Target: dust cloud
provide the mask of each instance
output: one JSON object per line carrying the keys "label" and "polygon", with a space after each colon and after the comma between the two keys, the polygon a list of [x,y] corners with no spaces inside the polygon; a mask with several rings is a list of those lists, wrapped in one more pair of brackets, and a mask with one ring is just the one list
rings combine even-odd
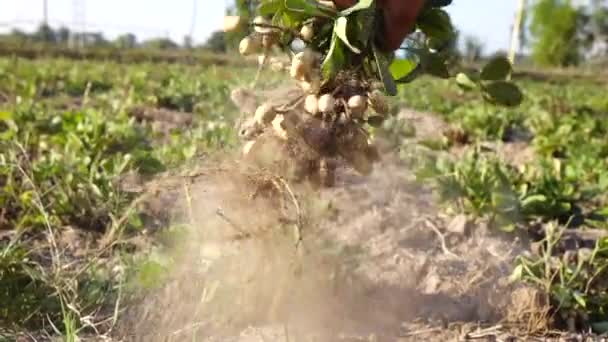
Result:
{"label": "dust cloud", "polygon": [[248,165],[232,162],[202,170],[179,190],[181,200],[173,204],[179,209],[181,220],[190,226],[186,237],[171,252],[175,265],[165,286],[147,295],[125,319],[129,341],[369,341],[393,341],[400,336],[405,340],[410,330],[420,326],[435,327],[425,340],[444,340],[457,337],[462,332],[447,323],[498,323],[508,320],[514,292],[521,297],[522,289],[507,282],[514,257],[523,251],[525,241],[506,239],[484,225],[442,216],[430,190],[416,183],[407,165],[388,156],[371,177],[361,177],[347,170],[340,171],[335,188],[318,190],[288,184],[274,175],[252,170]]}

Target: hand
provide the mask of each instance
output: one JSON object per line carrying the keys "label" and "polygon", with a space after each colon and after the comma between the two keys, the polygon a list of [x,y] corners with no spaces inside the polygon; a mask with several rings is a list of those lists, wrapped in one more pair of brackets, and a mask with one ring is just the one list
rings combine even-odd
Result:
{"label": "hand", "polygon": [[[378,4],[384,11],[385,24],[384,22],[385,31],[383,41],[385,49],[393,51],[399,48],[407,35],[411,33],[416,21],[417,17],[426,0],[378,0]],[[350,7],[356,4],[357,0],[334,0],[338,8],[342,9]]]}

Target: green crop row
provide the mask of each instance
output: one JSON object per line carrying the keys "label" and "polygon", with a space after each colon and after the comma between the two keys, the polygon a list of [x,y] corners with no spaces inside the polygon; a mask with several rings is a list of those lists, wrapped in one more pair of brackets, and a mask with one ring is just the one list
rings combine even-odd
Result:
{"label": "green crop row", "polygon": [[[117,265],[128,268],[125,273],[147,286],[151,275],[162,273],[156,263],[127,255],[130,247],[120,241],[146,228],[145,216],[132,204],[138,195],[120,188],[120,179],[134,173],[145,180],[192,160],[205,164],[206,153],[235,147],[234,123],[239,114],[229,100],[230,88],[247,84],[255,77],[256,69],[209,65],[195,65],[139,62],[131,64],[55,59],[35,60],[8,58],[0,60],[0,326],[23,329],[57,330],[66,336],[94,330],[94,323],[82,317],[97,317],[107,324],[126,280],[115,271]],[[465,145],[446,137],[437,144],[426,142],[426,148],[462,150],[462,158],[453,158],[450,153],[430,153],[419,162],[419,177],[435,186],[440,197],[453,209],[481,219],[487,219],[503,230],[527,230],[540,224],[546,228],[540,253],[522,256],[517,261],[515,277],[540,285],[553,300],[555,310],[601,331],[606,327],[605,316],[608,300],[606,238],[597,239],[593,248],[577,251],[580,257],[559,254],[559,240],[570,231],[601,231],[608,229],[608,166],[608,119],[608,99],[604,94],[603,85],[581,79],[569,81],[515,79],[526,95],[521,106],[513,108],[493,106],[474,93],[464,92],[451,81],[423,78],[400,89],[396,104],[436,114],[467,137]],[[97,236],[97,251],[95,255],[74,256],[67,252],[59,240],[70,229]],[[170,125],[160,119],[146,124],[132,112],[136,108],[163,110],[171,115]],[[526,163],[515,163],[486,146],[497,147],[518,143],[512,154],[531,154]],[[415,129],[400,129],[392,119],[387,131],[396,143],[416,134]],[[261,82],[274,82],[273,75],[265,74]]]}
{"label": "green crop row", "polygon": [[[95,322],[84,323],[83,317],[107,318],[100,309],[112,305],[119,294],[119,277],[112,271],[121,260],[126,248],[119,242],[145,228],[145,217],[132,205],[138,194],[123,190],[119,183],[125,175],[135,173],[144,180],[193,159],[202,159],[210,152],[235,146],[234,123],[240,113],[229,100],[230,88],[250,81],[255,75],[255,69],[233,69],[222,66],[195,66],[150,63],[122,64],[111,62],[74,61],[67,59],[36,60],[0,59],[0,326],[16,330],[29,329],[56,331],[73,337],[83,330],[94,331]],[[95,237],[95,253],[79,255],[72,242],[65,245],[61,241],[68,231],[76,231]],[[160,118],[146,124],[133,115],[134,108],[165,111],[170,114],[170,126]]]}
{"label": "green crop row", "polygon": [[[591,326],[602,333],[607,330],[606,314],[608,309],[608,258],[606,252],[608,221],[608,101],[603,90],[604,85],[578,78],[569,82],[534,81],[524,78],[515,81],[524,89],[525,99],[521,106],[514,108],[499,107],[485,103],[481,97],[461,91],[456,84],[430,79],[420,80],[417,86],[402,88],[399,100],[400,104],[436,114],[468,139],[464,147],[446,135],[434,144],[425,144],[432,149],[459,151],[460,158],[454,158],[452,153],[429,153],[418,159],[419,177],[434,185],[440,198],[450,209],[489,221],[498,229],[531,231],[540,225],[545,228],[539,242],[544,247],[535,255],[522,256],[518,261],[515,277],[540,285],[551,298],[558,322]],[[560,251],[557,246],[563,245],[561,238],[569,233],[595,236],[595,247],[581,252],[588,257],[571,257],[576,251]]]}

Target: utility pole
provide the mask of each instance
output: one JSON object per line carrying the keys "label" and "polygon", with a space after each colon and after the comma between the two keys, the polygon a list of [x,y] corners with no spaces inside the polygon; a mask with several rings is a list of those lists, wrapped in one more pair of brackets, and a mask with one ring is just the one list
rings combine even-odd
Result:
{"label": "utility pole", "polygon": [[43,0],[43,24],[44,26],[48,26],[49,22],[48,9],[48,0]]}
{"label": "utility pole", "polygon": [[73,14],[73,24],[72,33],[73,37],[71,39],[73,46],[83,47],[85,42],[86,24],[86,0],[72,0]]}
{"label": "utility pole", "polygon": [[512,30],[511,37],[511,45],[508,58],[514,65],[517,54],[521,47],[521,34],[525,12],[527,4],[527,0],[518,0],[518,6]]}
{"label": "utility pole", "polygon": [[193,5],[191,21],[191,25],[189,33],[190,38],[193,39],[193,36],[195,31],[197,19],[197,10],[198,6],[197,5],[198,1],[197,0],[193,0]]}

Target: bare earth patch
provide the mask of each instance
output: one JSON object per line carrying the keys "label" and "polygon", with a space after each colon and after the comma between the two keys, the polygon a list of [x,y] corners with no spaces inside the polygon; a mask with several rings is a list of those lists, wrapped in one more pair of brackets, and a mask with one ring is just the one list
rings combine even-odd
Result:
{"label": "bare earth patch", "polygon": [[429,189],[415,182],[411,168],[389,154],[370,177],[362,177],[349,170],[339,172],[336,186],[330,189],[312,190],[303,185],[295,187],[272,175],[258,172],[243,164],[204,161],[215,166],[194,171],[185,177],[168,177],[166,187],[157,181],[154,189],[170,189],[155,198],[169,198],[178,218],[192,226],[187,237],[172,253],[176,266],[164,287],[149,294],[125,316],[123,334],[127,341],[203,340],[212,341],[373,341],[456,340],[471,332],[482,339],[504,334],[505,329],[481,330],[485,326],[530,324],[530,312],[544,309],[534,300],[517,300],[533,289],[508,284],[513,258],[525,248],[525,242],[490,231],[482,224],[474,224],[463,217],[443,217]]}

